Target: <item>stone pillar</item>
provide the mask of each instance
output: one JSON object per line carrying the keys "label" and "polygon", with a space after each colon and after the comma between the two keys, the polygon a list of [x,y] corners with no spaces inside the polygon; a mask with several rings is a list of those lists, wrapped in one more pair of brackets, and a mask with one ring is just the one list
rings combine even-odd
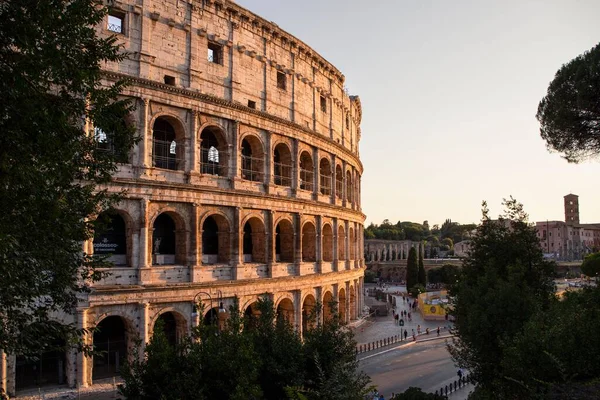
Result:
{"label": "stone pillar", "polygon": [[192,206],[192,212],[191,231],[190,240],[191,244],[190,261],[190,281],[194,282],[198,281],[197,272],[202,264],[201,260],[202,248],[202,230],[199,225],[200,213],[200,209],[199,204],[195,203]]}
{"label": "stone pillar", "polygon": [[239,141],[239,125],[240,125],[238,121],[233,121],[232,126],[232,142],[228,144],[228,151],[230,163],[230,167],[228,169],[228,174],[231,184],[231,188],[235,190],[235,183],[237,177],[241,176],[240,171],[239,160],[238,160],[240,144]]}
{"label": "stone pillar", "polygon": [[5,352],[2,350],[0,350],[0,393],[4,392],[4,393],[8,392],[7,387],[7,358]]}
{"label": "stone pillar", "polygon": [[[90,371],[91,365],[91,359],[85,355],[82,351],[77,354],[77,383],[78,387],[88,387],[91,382],[91,374],[87,371]],[[77,309],[77,328],[83,332],[83,336],[82,340],[84,344],[89,344],[93,345],[91,338],[89,333],[86,334],[84,330],[88,328],[87,313],[87,309]]]}
{"label": "stone pillar", "polygon": [[274,211],[267,211],[265,221],[265,229],[266,259],[268,267],[268,277],[273,279],[273,266],[276,262],[276,228],[274,225],[275,220],[274,215]]}
{"label": "stone pillar", "polygon": [[296,212],[295,217],[294,232],[295,238],[294,242],[295,246],[294,251],[294,262],[298,267],[300,273],[300,266],[302,262],[302,214]]}
{"label": "stone pillar", "polygon": [[351,299],[350,292],[350,281],[346,281],[345,284],[345,291],[346,295],[345,300],[345,308],[346,312],[345,317],[345,321],[343,322],[347,323],[350,322],[353,317],[351,316],[350,297]]}
{"label": "stone pillar", "polygon": [[332,178],[331,187],[331,204],[335,204],[336,203],[337,193],[337,189],[336,168],[336,156],[335,154],[331,154],[331,163],[332,169],[331,173]]}
{"label": "stone pillar", "polygon": [[265,163],[265,170],[266,172],[264,178],[265,178],[263,182],[265,186],[266,191],[267,195],[270,191],[269,189],[272,182],[273,170],[273,160],[272,137],[272,132],[266,130],[266,146],[264,155]]}
{"label": "stone pillar", "polygon": [[346,208],[347,202],[347,197],[348,183],[346,177],[346,161],[342,159],[342,206]]}
{"label": "stone pillar", "polygon": [[141,113],[140,134],[142,138],[138,145],[139,147],[138,165],[141,167],[147,168],[151,166],[152,136],[149,131],[149,109],[150,101],[148,98],[144,98]]}
{"label": "stone pillar", "polygon": [[146,282],[150,271],[149,256],[148,252],[149,250],[149,221],[148,216],[149,200],[144,198],[145,199],[141,199],[140,212],[139,222],[140,221],[139,259],[138,263],[139,267],[138,274],[138,282],[141,286]]}
{"label": "stone pillar", "polygon": [[322,273],[323,255],[323,246],[322,223],[322,215],[316,215],[315,217],[316,239],[315,237],[316,242],[316,246],[315,251],[316,255],[317,271],[315,272]]}
{"label": "stone pillar", "polygon": [[[189,170],[190,175],[199,174],[200,169],[199,168],[199,135],[197,131],[198,129],[198,110],[192,110],[191,133],[189,154],[190,156],[190,162],[188,172]],[[197,36],[196,34],[191,36]]]}
{"label": "stone pillar", "polygon": [[145,353],[144,353],[146,345],[150,342],[149,331],[149,303],[145,302],[140,302],[138,306],[139,317],[140,321],[139,328],[139,333],[141,341],[140,352],[139,356],[141,360],[144,357]]}
{"label": "stone pillar", "polygon": [[291,158],[292,166],[292,177],[291,188],[292,196],[296,197],[297,191],[299,187],[300,183],[300,176],[299,178],[300,171],[299,160],[298,147],[299,149],[298,139],[294,138],[292,140]]}
{"label": "stone pillar", "polygon": [[10,396],[14,396],[16,393],[16,355],[12,354],[5,354],[6,360],[6,393]]}
{"label": "stone pillar", "polygon": [[295,307],[294,312],[295,321],[294,322],[296,330],[299,334],[302,338],[303,331],[302,308],[303,308],[302,299],[302,295],[301,290],[294,290],[293,293],[294,303]]}
{"label": "stone pillar", "polygon": [[362,316],[363,311],[364,307],[364,277],[360,277],[359,280],[359,285],[360,289],[358,298],[359,310],[360,315]]}
{"label": "stone pillar", "polygon": [[313,200],[318,201],[320,192],[320,165],[319,158],[320,156],[318,147],[313,147],[313,170],[315,171],[313,175]]}
{"label": "stone pillar", "polygon": [[338,271],[339,269],[338,262],[339,262],[338,239],[339,231],[338,222],[338,218],[334,216],[333,221],[333,240],[332,238],[333,244],[333,257],[332,270],[334,271]]}
{"label": "stone pillar", "polygon": [[322,325],[324,320],[323,321],[324,315],[323,292],[322,288],[323,287],[319,286],[314,288],[315,292],[316,303],[321,305],[321,309],[317,312],[317,317],[315,321],[316,324]]}
{"label": "stone pillar", "polygon": [[345,221],[345,238],[344,242],[345,250],[345,254],[346,258],[344,264],[344,269],[349,269],[350,259],[350,234],[349,229],[350,225],[349,221]]}
{"label": "stone pillar", "polygon": [[231,247],[231,255],[232,277],[233,281],[238,279],[238,269],[242,264],[243,251],[240,248],[241,244],[240,236],[243,235],[243,230],[240,224],[241,207],[234,208],[234,213],[230,239]]}

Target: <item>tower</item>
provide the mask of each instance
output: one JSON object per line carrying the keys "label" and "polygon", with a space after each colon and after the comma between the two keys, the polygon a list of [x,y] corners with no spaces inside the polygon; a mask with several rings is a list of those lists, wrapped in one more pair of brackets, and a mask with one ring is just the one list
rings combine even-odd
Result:
{"label": "tower", "polygon": [[564,197],[565,221],[568,225],[575,225],[580,223],[579,215],[579,211],[578,196],[574,194],[569,194]]}

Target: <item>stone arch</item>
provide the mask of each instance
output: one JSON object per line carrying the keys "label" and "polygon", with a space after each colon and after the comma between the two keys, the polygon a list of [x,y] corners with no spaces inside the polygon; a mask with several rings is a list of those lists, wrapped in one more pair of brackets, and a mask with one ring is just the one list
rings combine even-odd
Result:
{"label": "stone arch", "polygon": [[244,324],[245,328],[251,329],[255,327],[259,318],[261,314],[260,310],[258,308],[258,301],[256,300],[243,309],[244,315]]}
{"label": "stone arch", "polygon": [[346,240],[345,232],[344,228],[342,224],[338,224],[338,233],[337,237],[338,243],[338,259],[341,260],[346,260]]}
{"label": "stone arch", "polygon": [[15,388],[17,391],[25,389],[39,388],[40,386],[53,385],[62,385],[66,383],[67,363],[67,352],[66,348],[67,342],[63,339],[59,339],[48,345],[48,350],[37,354],[37,358],[33,359],[22,356],[16,356],[15,375]]}
{"label": "stone arch", "polygon": [[243,225],[243,228],[241,233],[242,237],[242,249],[244,258],[243,262],[262,263],[266,263],[267,261],[266,257],[265,238],[265,225],[262,219],[256,216],[250,216]]}
{"label": "stone arch", "polygon": [[318,316],[317,315],[316,305],[316,300],[314,294],[308,293],[310,294],[305,295],[302,302],[302,331],[305,332],[310,328],[314,327],[316,324]]}
{"label": "stone arch", "polygon": [[299,160],[300,178],[300,189],[312,191],[314,187],[314,168],[312,156],[307,150],[301,152]]}
{"label": "stone arch", "polygon": [[278,319],[282,318],[289,323],[293,325],[294,321],[294,307],[293,300],[287,297],[282,299],[277,305],[276,308],[276,314]]}
{"label": "stone arch", "polygon": [[149,246],[150,254],[152,254],[152,265],[185,265],[187,256],[186,241],[186,226],[184,218],[177,212],[168,208],[159,210],[151,224]]}
{"label": "stone arch", "polygon": [[332,179],[332,171],[331,164],[329,159],[325,157],[322,157],[319,164],[320,184],[320,193],[324,195],[331,195]]}
{"label": "stone arch", "polygon": [[202,255],[202,263],[207,265],[219,263],[228,263],[230,260],[230,222],[226,215],[217,212],[213,212],[204,216],[201,221]]}
{"label": "stone arch", "polygon": [[294,262],[294,231],[293,224],[289,219],[281,218],[276,224],[275,235],[276,262]]}
{"label": "stone arch", "polygon": [[341,165],[337,164],[335,170],[335,176],[336,190],[336,194],[337,198],[342,199],[343,197],[343,174]]}
{"label": "stone arch", "polygon": [[302,262],[312,262],[316,261],[316,230],[315,225],[310,221],[306,221],[302,226]]}
{"label": "stone arch", "polygon": [[228,162],[229,155],[228,152],[228,143],[226,138],[226,134],[224,129],[218,125],[206,124],[199,129],[200,147],[200,173],[205,174],[221,176],[227,176]]}
{"label": "stone arch", "polygon": [[323,261],[329,262],[333,261],[333,232],[332,228],[330,224],[327,223],[323,225],[322,232],[322,241]]}
{"label": "stone arch", "polygon": [[355,240],[355,235],[354,230],[351,226],[349,229],[349,259],[351,260],[355,260],[355,249],[356,245]]}
{"label": "stone arch", "polygon": [[340,288],[338,292],[338,309],[339,317],[341,322],[344,323],[347,321],[346,316],[347,318],[346,301],[346,293],[345,288]]}
{"label": "stone arch", "polygon": [[335,305],[335,303],[333,295],[331,291],[328,290],[324,292],[322,300],[323,310],[323,318],[324,322],[330,321],[332,318]]}
{"label": "stone arch", "polygon": [[160,310],[156,315],[152,322],[152,331],[153,333],[157,323],[160,319],[163,324],[162,328],[167,340],[170,345],[174,346],[180,342],[183,337],[188,333],[188,322],[183,314],[171,307]]}
{"label": "stone arch", "polygon": [[259,137],[253,134],[245,134],[240,140],[240,157],[241,175],[242,179],[252,181],[257,181],[259,182],[263,180],[264,172],[264,147],[262,142]]}
{"label": "stone arch", "polygon": [[112,209],[100,213],[97,218],[103,229],[93,236],[93,250],[95,255],[110,255],[107,260],[111,262],[116,266],[131,266],[132,248],[132,236],[134,228],[134,223],[129,213],[123,210],[117,209]]}
{"label": "stone arch", "polygon": [[133,347],[133,340],[136,334],[134,326],[128,318],[114,313],[105,313],[97,319],[92,337],[95,354],[92,361],[92,380],[118,376],[120,368],[126,361],[135,356],[132,351]]}
{"label": "stone arch", "polygon": [[152,165],[157,168],[176,170],[185,170],[185,126],[179,118],[173,115],[167,114],[162,114],[153,119],[152,126]]}
{"label": "stone arch", "polygon": [[274,167],[273,180],[274,184],[281,186],[291,187],[293,172],[293,162],[290,149],[287,143],[281,142],[274,145],[273,156],[273,169]]}

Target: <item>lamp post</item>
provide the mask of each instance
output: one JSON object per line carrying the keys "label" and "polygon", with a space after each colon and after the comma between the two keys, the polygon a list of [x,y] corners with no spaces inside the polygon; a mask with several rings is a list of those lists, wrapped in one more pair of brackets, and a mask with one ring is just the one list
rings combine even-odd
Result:
{"label": "lamp post", "polygon": [[209,292],[200,291],[194,296],[193,301],[192,316],[194,319],[194,325],[195,327],[199,326],[200,318],[198,311],[198,306],[197,299],[199,295],[205,295],[209,298],[210,302],[210,310],[212,310],[213,306],[213,302],[212,297]]}

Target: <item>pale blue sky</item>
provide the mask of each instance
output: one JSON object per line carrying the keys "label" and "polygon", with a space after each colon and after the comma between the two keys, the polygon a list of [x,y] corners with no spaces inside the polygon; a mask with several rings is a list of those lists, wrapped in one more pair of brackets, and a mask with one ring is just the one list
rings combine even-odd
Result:
{"label": "pale blue sky", "polygon": [[555,73],[561,65],[600,42],[600,1],[550,0],[491,1],[319,0],[290,1],[278,0],[237,0],[240,4],[304,41],[343,72],[350,92],[360,96],[363,107],[361,155],[365,170],[362,181],[362,200],[367,222],[380,223],[383,219],[438,223],[448,218],[461,223],[479,222],[481,200],[487,200],[493,215],[500,213],[502,198],[512,195],[524,204],[531,220],[563,219],[562,197],[570,192],[580,195],[581,222],[600,222],[600,164],[598,160],[576,165],[569,164],[558,155],[548,153],[539,134],[539,125],[535,118],[537,107]]}

